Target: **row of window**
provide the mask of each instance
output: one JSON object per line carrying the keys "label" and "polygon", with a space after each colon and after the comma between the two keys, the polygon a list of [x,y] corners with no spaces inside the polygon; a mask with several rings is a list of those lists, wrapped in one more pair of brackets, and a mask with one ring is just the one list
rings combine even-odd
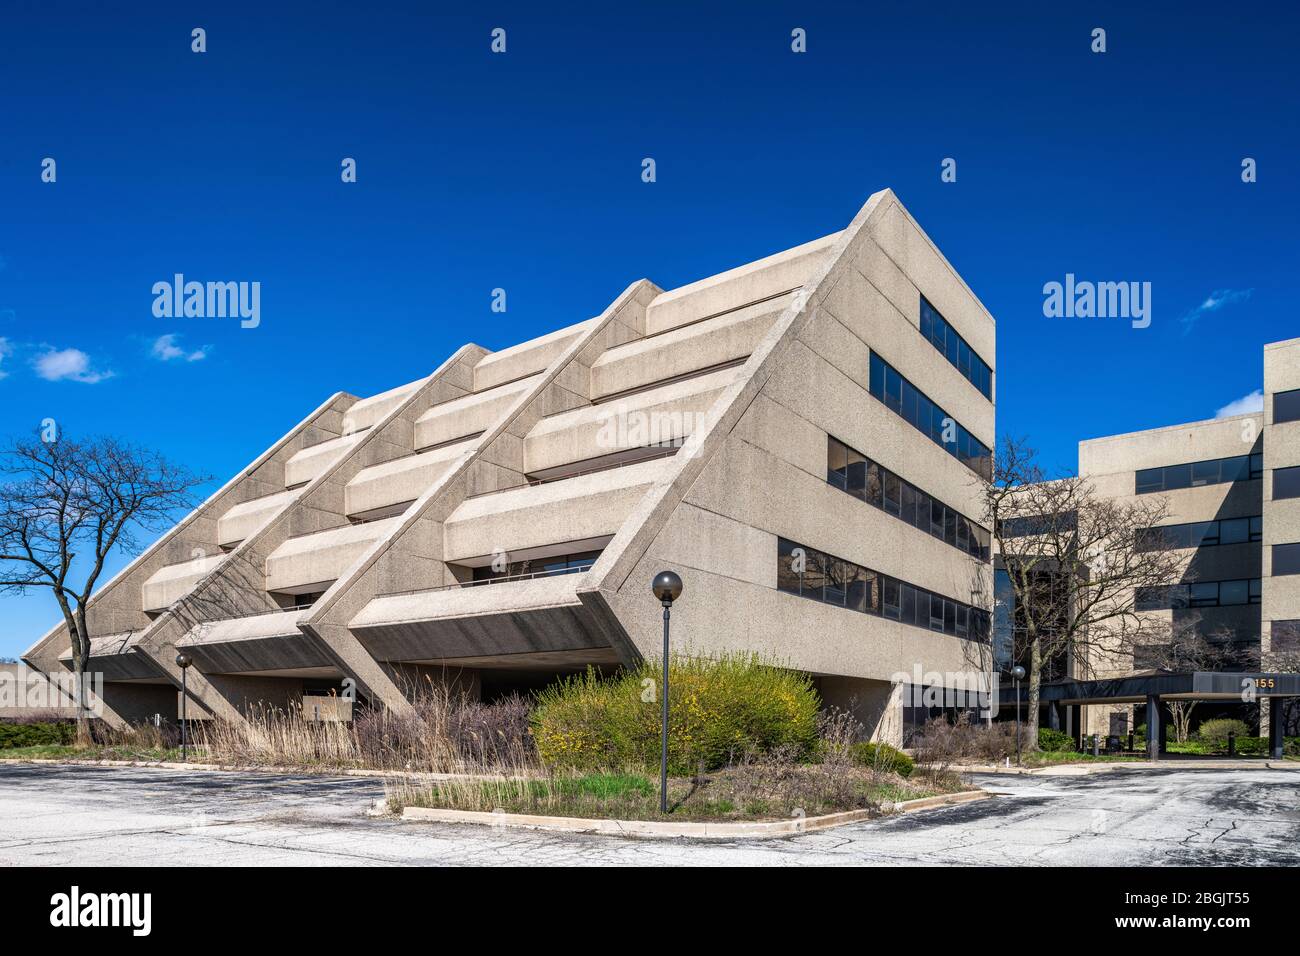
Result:
{"label": "row of window", "polygon": [[1042,535],[1073,533],[1077,531],[1077,511],[1070,511],[1052,515],[1031,515],[1002,519],[997,523],[1002,537],[1009,538]]}
{"label": "row of window", "polygon": [[990,536],[987,530],[964,516],[833,437],[828,436],[827,465],[827,482],[982,561],[990,558]]}
{"label": "row of window", "polygon": [[1300,389],[1296,389],[1273,394],[1273,424],[1300,420]]}
{"label": "row of window", "polygon": [[963,427],[902,376],[873,351],[870,357],[869,387],[872,395],[986,480],[991,480],[992,460],[990,451]]}
{"label": "row of window", "polygon": [[533,574],[538,576],[555,575],[566,573],[579,573],[590,569],[600,555],[600,550],[591,551],[512,562],[495,568],[491,565],[473,568],[473,581],[481,581],[520,576]]}
{"label": "row of window", "polygon": [[992,373],[990,368],[934,307],[921,295],[920,300],[920,330],[923,336],[987,398],[992,400]]}
{"label": "row of window", "polygon": [[1141,611],[1233,606],[1261,603],[1261,579],[1239,580],[1182,584],[1137,588],[1135,596],[1135,609]]}
{"label": "row of window", "polygon": [[1300,543],[1288,543],[1272,545],[1272,576],[1293,575],[1300,574]]}
{"label": "row of window", "polygon": [[811,548],[806,548],[783,538],[778,538],[777,577],[779,590],[826,603],[979,642],[987,642],[989,634],[989,615],[987,611],[964,604]]}
{"label": "row of window", "polygon": [[1262,541],[1262,515],[1235,519],[1223,519],[1153,527],[1137,532],[1136,548],[1143,551],[1194,548]]}
{"label": "row of window", "polygon": [[1137,470],[1136,475],[1136,494],[1165,491],[1252,479],[1261,479],[1263,471],[1263,454],[1252,454]]}
{"label": "row of window", "polygon": [[1273,499],[1277,500],[1291,498],[1300,498],[1300,466],[1283,468],[1274,468],[1273,473]]}

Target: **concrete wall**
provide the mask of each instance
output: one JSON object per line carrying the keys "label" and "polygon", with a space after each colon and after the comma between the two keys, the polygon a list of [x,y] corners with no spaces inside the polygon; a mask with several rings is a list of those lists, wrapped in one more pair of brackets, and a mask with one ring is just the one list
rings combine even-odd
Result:
{"label": "concrete wall", "polygon": [[978,477],[869,394],[869,354],[874,348],[989,445],[994,435],[994,407],[919,335],[919,295],[924,293],[991,364],[995,360],[992,319],[889,192],[874,197],[790,304],[709,414],[706,429],[693,435],[590,573],[599,582],[582,596],[594,605],[604,600],[640,656],[659,654],[659,615],[648,584],[656,572],[670,566],[682,575],[686,591],[674,610],[674,641],[687,653],[753,652],[821,676],[826,687],[861,689],[880,708],[894,695],[884,688],[919,665],[930,671],[981,672],[988,668],[987,650],[964,640],[776,591],[777,537],[782,536],[967,603],[990,606],[992,569],[904,522],[851,497],[826,483],[827,435],[834,435],[972,518],[978,517]]}
{"label": "concrete wall", "polygon": [[1266,346],[1264,352],[1264,386],[1265,398],[1263,510],[1264,515],[1263,570],[1261,614],[1265,638],[1271,637],[1272,621],[1300,621],[1300,575],[1273,576],[1272,545],[1300,542],[1300,498],[1278,499],[1274,497],[1273,473],[1276,469],[1300,465],[1300,421],[1274,424],[1273,397],[1275,393],[1300,389],[1300,337]]}

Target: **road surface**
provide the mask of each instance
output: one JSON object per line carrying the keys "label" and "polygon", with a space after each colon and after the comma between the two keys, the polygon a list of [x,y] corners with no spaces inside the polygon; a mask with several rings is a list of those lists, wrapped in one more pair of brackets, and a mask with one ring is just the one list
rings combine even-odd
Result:
{"label": "road surface", "polygon": [[973,781],[998,793],[995,799],[857,824],[789,839],[726,842],[656,841],[371,819],[365,811],[384,794],[381,781],[366,778],[58,765],[0,765],[0,865],[307,865],[330,866],[421,865],[954,865],[1300,865],[1300,772],[1264,770],[1124,770],[1077,777],[977,776]]}

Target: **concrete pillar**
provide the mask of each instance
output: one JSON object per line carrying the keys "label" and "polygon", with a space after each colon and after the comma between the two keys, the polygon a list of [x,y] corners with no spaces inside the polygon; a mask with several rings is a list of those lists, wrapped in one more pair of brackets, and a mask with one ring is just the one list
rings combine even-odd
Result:
{"label": "concrete pillar", "polygon": [[1282,697],[1270,701],[1268,725],[1269,729],[1269,754],[1272,759],[1279,760],[1283,758],[1284,744],[1283,729],[1283,716]]}
{"label": "concrete pillar", "polygon": [[1059,705],[1055,700],[1048,703],[1048,725],[1049,729],[1059,731],[1061,728]]}
{"label": "concrete pillar", "polygon": [[1159,699],[1158,695],[1148,695],[1146,720],[1147,730],[1147,744],[1148,758],[1153,761],[1159,759],[1162,750],[1163,732],[1160,713]]}

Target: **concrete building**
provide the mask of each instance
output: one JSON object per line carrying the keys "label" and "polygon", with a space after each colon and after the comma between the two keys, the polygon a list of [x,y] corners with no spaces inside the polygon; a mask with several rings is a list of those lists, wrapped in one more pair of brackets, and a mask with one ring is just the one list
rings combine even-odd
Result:
{"label": "concrete building", "polygon": [[[995,321],[890,190],[873,195],[845,230],[670,291],[636,280],[597,316],[495,353],[467,343],[425,378],[367,398],[336,392],[99,591],[89,608],[94,671],[104,672],[105,718],[118,722],[175,713],[179,650],[194,660],[187,679],[200,716],[239,720],[250,704],[292,705],[354,690],[360,703],[402,711],[423,681],[449,682],[474,695],[542,683],[565,671],[630,663],[659,653],[661,613],[648,587],[655,572],[673,567],[686,586],[674,613],[674,638],[686,653],[753,652],[815,675],[826,700],[854,708],[878,737],[898,741],[906,728],[945,706],[903,697],[906,686],[950,688],[986,679],[992,582],[988,530],[978,525],[979,487],[995,437]],[[29,648],[24,659],[47,674],[69,666],[68,635],[60,624]]]}
{"label": "concrete building", "polygon": [[[1171,632],[1191,630],[1263,662],[1264,670],[1294,669],[1300,642],[1300,338],[1265,346],[1263,354],[1264,411],[1094,439],[1079,443],[1079,472],[1102,496],[1123,502],[1154,494],[1163,495],[1169,504],[1169,518],[1159,526],[1160,537],[1178,552],[1181,575],[1164,588],[1150,588],[1135,596],[1135,606],[1147,616],[1167,623]],[[1142,708],[1119,704],[1076,707],[1062,717],[1063,728],[1074,734],[1124,735],[1144,720]],[[1056,677],[1105,678],[1150,671],[1159,655],[1153,651],[1148,661],[1137,652],[1126,662],[1101,655]],[[1197,719],[1218,712],[1235,715],[1242,709],[1222,701],[1204,706]],[[1278,656],[1291,653],[1289,666]]]}

